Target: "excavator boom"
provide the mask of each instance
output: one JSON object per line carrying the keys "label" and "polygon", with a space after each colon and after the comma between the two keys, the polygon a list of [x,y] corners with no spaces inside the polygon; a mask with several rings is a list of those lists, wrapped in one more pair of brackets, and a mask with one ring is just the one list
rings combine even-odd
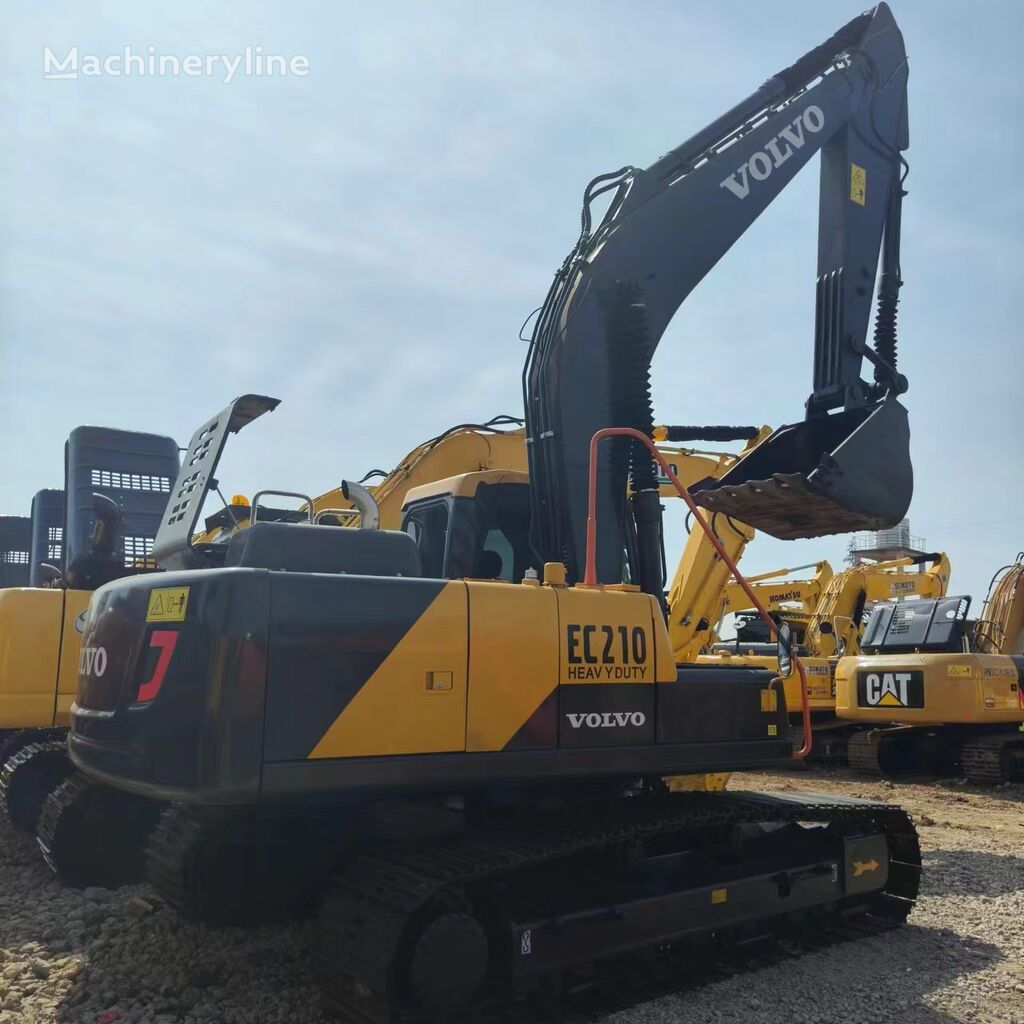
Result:
{"label": "excavator boom", "polygon": [[[585,191],[582,235],[557,274],[536,322],[523,377],[533,507],[532,542],[542,561],[564,561],[571,579],[579,578],[585,541],[587,456],[590,437],[606,426],[627,426],[652,434],[649,371],[655,349],[678,306],[815,153],[822,153],[813,387],[805,422],[781,428],[722,479],[697,488],[698,503],[782,538],[804,537],[892,525],[904,515],[913,489],[906,412],[894,397],[907,387],[895,366],[895,305],[900,278],[898,252],[903,156],[908,141],[905,86],[907,69],[902,37],[886,4],[880,4],[774,77],[740,104],[646,169],[630,167],[594,179]],[[648,593],[660,592],[658,548],[660,527],[649,464],[638,443],[616,438],[602,455],[598,518],[606,526],[597,551],[598,581],[618,582],[625,549],[633,578]],[[879,319],[873,349],[866,341],[880,251]],[[602,221],[593,227],[590,206],[600,195],[612,194]],[[873,382],[859,377],[865,356],[874,366]],[[634,494],[625,501],[627,479]]]}

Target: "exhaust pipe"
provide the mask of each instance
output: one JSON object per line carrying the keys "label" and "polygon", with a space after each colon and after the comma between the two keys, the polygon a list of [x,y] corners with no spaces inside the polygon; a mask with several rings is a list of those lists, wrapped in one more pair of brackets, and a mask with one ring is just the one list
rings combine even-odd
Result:
{"label": "exhaust pipe", "polygon": [[341,490],[344,497],[351,502],[360,513],[359,529],[379,529],[379,507],[371,493],[360,484],[344,480],[341,484]]}
{"label": "exhaust pipe", "polygon": [[871,531],[893,527],[905,517],[913,492],[913,473],[909,450],[908,411],[892,396],[868,406],[817,417],[779,428],[717,481],[703,481],[693,487],[696,504],[713,511],[723,513],[779,539],[797,539],[864,530]]}

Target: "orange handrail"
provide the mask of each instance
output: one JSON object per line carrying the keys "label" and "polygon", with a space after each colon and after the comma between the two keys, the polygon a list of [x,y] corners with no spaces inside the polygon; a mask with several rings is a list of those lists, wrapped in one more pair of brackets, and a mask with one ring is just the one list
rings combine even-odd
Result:
{"label": "orange handrail", "polygon": [[[709,525],[689,494],[651,438],[638,429],[625,427],[608,427],[597,431],[591,439],[589,459],[588,515],[586,534],[586,556],[584,585],[597,586],[596,559],[597,501],[597,456],[600,442],[608,437],[619,436],[632,438],[646,446],[664,474],[673,485],[688,507],[693,516],[733,575],[772,634],[777,637],[777,626]],[[794,654],[792,663],[800,676],[803,746],[793,754],[794,759],[805,759],[811,751],[813,740],[807,691],[806,672],[799,658]]]}

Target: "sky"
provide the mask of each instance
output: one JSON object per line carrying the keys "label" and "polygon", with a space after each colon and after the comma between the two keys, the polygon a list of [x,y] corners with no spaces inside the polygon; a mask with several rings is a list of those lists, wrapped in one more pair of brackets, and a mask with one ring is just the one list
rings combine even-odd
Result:
{"label": "sky", "polygon": [[[706,124],[858,13],[856,3],[802,0],[773,5],[705,0],[480,4],[273,2],[145,4],[132,0],[52,0],[7,11],[0,61],[0,514],[25,514],[36,489],[61,485],[63,443],[72,427],[86,423],[171,434],[184,446],[195,427],[240,393],[278,396],[281,406],[230,442],[219,474],[227,493],[271,487],[318,494],[377,465],[387,469],[415,444],[455,423],[521,411],[522,321],[542,300],[555,270],[576,238],[582,187],[596,174],[628,163],[643,167]],[[910,172],[903,224],[900,368],[907,376],[916,490],[910,514],[912,531],[952,556],[954,591],[982,599],[992,573],[1024,547],[1024,477],[1019,437],[1024,369],[1019,322],[1024,240],[1024,98],[1018,71],[1024,4],[906,0],[892,5],[910,53]],[[678,423],[781,423],[799,420],[810,388],[817,225],[817,166],[813,161],[689,297],[661,341],[652,370],[656,420]],[[247,46],[308,59],[308,74],[273,77],[90,77],[44,80],[44,46],[61,58],[76,44],[82,54],[237,54]],[[848,537],[782,543],[762,535],[749,547],[742,566],[750,573],[827,558],[841,565]],[[670,554],[682,545],[682,509],[672,504],[666,525]]]}

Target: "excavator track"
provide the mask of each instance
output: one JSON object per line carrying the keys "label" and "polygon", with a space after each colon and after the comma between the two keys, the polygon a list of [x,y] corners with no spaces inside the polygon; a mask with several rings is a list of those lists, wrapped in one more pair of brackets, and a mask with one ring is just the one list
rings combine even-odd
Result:
{"label": "excavator track", "polygon": [[26,728],[0,733],[0,765],[4,764],[7,760],[24,747],[33,744],[54,741],[63,741],[67,734],[67,729],[62,727],[53,728]]}
{"label": "excavator track", "polygon": [[1024,734],[1003,732],[976,736],[965,741],[961,753],[961,763],[967,780],[972,783],[995,784],[1024,781]]}
{"label": "excavator track", "polygon": [[173,805],[164,810],[146,845],[145,876],[161,897],[182,917],[214,925],[245,925],[278,923],[311,914],[343,846],[339,834],[344,822],[336,816],[311,810],[253,815],[230,810]]}
{"label": "excavator track", "polygon": [[21,747],[5,761],[0,771],[0,807],[14,825],[26,831],[34,832],[43,806],[49,795],[73,770],[67,754],[65,741],[52,740],[47,742],[30,743]]}
{"label": "excavator track", "polygon": [[[664,951],[677,943],[680,914],[663,934],[628,943],[608,938],[631,918],[607,893],[639,849],[643,856],[680,856],[681,842],[712,839],[728,851],[730,835],[750,828],[781,828],[799,822],[826,822],[838,830],[869,830],[871,840],[886,843],[889,875],[883,887],[856,897],[842,909],[826,913],[813,901],[773,912],[758,920],[740,918],[700,930],[704,948],[710,933],[736,932],[729,944],[773,934],[792,940],[800,926],[819,943],[825,934],[837,939],[899,926],[911,911],[919,885],[920,849],[910,817],[897,807],[817,797],[801,798],[743,794],[685,793],[605,802],[552,815],[509,818],[475,831],[427,845],[375,848],[352,859],[335,878],[321,913],[313,961],[331,1011],[348,1024],[428,1021],[453,1012],[472,1020],[503,1019],[512,992],[572,985],[572,971],[584,965],[564,956],[574,942],[597,943],[591,961],[615,960],[644,946]],[[592,886],[599,906],[587,908],[582,932],[575,930],[579,915],[560,913],[557,865],[566,865],[570,877]],[[742,887],[748,879],[732,879],[726,887],[710,889],[710,903],[727,903],[729,886]],[[549,957],[553,969],[522,966],[537,951]],[[775,919],[793,916],[794,929],[782,928]],[[787,885],[785,871],[771,877],[774,884]],[[521,914],[542,923],[522,928]],[[704,900],[700,912],[706,913],[708,891],[697,888]],[[615,968],[603,961],[601,972]]]}
{"label": "excavator track", "polygon": [[880,730],[869,730],[856,733],[849,738],[847,745],[847,760],[850,767],[857,771],[879,775],[886,774],[882,766],[881,748],[885,740],[885,734]]}
{"label": "excavator track", "polygon": [[62,882],[79,886],[115,887],[141,881],[143,876],[143,853],[146,839],[154,827],[164,804],[114,789],[74,771],[46,799],[39,817],[37,840],[45,861]]}

